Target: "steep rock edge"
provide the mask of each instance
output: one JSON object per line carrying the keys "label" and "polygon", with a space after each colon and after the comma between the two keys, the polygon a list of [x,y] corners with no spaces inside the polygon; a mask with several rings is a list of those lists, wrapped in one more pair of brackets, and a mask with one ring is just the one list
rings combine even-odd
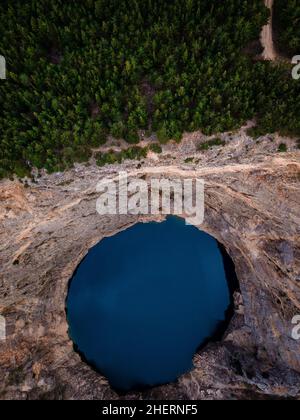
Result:
{"label": "steep rock edge", "polygon": [[[203,153],[196,151],[196,144],[202,136],[196,133],[186,138],[180,146],[168,145],[160,158],[151,156],[140,165],[132,162],[102,168],[78,165],[68,173],[45,176],[27,188],[17,182],[5,181],[0,182],[0,290],[1,296],[0,311],[7,319],[7,340],[0,343],[0,399],[57,399],[117,399],[121,397],[110,388],[107,381],[88,367],[73,350],[67,331],[65,305],[68,283],[79,262],[98,241],[147,218],[133,216],[99,217],[95,208],[97,196],[96,183],[104,177],[114,177],[120,169],[137,172],[141,176],[162,173],[174,178],[196,176],[206,179],[205,223],[200,228],[223,243],[234,262],[241,287],[241,296],[236,294],[236,313],[223,341],[211,344],[194,357],[195,369],[182,377],[175,383],[139,393],[131,393],[121,398],[194,399],[278,398],[300,398],[300,342],[291,338],[291,318],[300,312],[300,262],[299,207],[300,154],[290,142],[290,153],[277,155],[279,138],[266,136],[258,144],[242,132],[223,135],[226,145]],[[187,165],[184,160],[192,155],[195,163]]]}

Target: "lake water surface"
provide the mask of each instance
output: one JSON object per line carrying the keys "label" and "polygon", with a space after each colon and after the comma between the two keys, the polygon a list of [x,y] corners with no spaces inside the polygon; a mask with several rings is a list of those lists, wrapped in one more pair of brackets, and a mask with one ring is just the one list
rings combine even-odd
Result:
{"label": "lake water surface", "polygon": [[215,333],[224,319],[231,302],[229,289],[225,273],[223,259],[216,240],[192,226],[186,226],[182,219],[170,217],[164,223],[138,224],[127,230],[102,241],[91,250],[78,268],[70,284],[67,302],[67,313],[70,335],[78,350],[87,362],[107,377],[114,388],[125,391],[146,386],[152,386],[173,381],[193,367],[192,359],[198,348]]}

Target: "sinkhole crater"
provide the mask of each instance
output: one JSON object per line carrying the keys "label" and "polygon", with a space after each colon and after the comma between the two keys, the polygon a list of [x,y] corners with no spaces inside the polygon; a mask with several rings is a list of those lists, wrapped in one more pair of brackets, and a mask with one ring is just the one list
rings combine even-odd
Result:
{"label": "sinkhole crater", "polygon": [[195,227],[186,225],[184,219],[169,216],[163,223],[140,223],[112,237],[106,238],[93,247],[79,266],[70,282],[66,304],[66,308],[70,337],[83,360],[99,372],[107,377],[112,387],[123,392],[172,382],[193,368],[193,358],[198,349],[210,340],[214,339],[225,331],[233,311],[233,284],[236,280],[232,261],[215,239]]}

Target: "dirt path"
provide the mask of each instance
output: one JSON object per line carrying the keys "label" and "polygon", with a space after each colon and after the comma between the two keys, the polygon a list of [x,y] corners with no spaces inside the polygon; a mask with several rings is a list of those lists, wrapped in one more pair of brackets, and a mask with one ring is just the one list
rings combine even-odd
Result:
{"label": "dirt path", "polygon": [[[134,169],[126,173],[127,178],[138,177],[142,175],[168,175],[171,177],[186,178],[184,177],[193,178],[197,178],[215,175],[233,174],[257,171],[268,168],[268,164],[266,167],[266,160],[253,164],[237,164],[225,165],[214,167],[204,167],[193,170],[186,170],[174,165],[167,166],[145,167],[138,169]],[[300,167],[298,162],[292,159],[288,163],[287,160],[281,157],[274,157],[271,161],[272,167],[282,168],[288,165],[294,165],[299,169]],[[119,181],[120,174],[116,176],[114,175],[109,179],[112,181]]]}
{"label": "dirt path", "polygon": [[268,25],[264,26],[262,30],[261,37],[261,42],[264,49],[263,53],[262,55],[263,59],[272,61],[276,60],[277,56],[274,45],[273,38],[273,6],[274,0],[265,0],[265,4],[271,11],[271,16]]}

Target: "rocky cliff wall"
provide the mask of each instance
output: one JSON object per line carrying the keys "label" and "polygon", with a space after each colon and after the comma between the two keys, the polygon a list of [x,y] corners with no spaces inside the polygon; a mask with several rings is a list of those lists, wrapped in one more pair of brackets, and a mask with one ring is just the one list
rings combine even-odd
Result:
{"label": "rocky cliff wall", "polygon": [[258,143],[242,132],[222,135],[226,145],[203,152],[197,151],[197,143],[207,140],[199,133],[187,136],[179,147],[171,144],[164,147],[164,153],[158,156],[151,153],[143,163],[127,162],[119,166],[97,167],[92,161],[88,166],[78,165],[72,170],[63,174],[44,175],[26,187],[18,181],[0,181],[0,313],[5,316],[7,323],[7,340],[0,342],[0,397],[5,399],[14,398],[44,399],[63,398],[67,399],[120,398],[105,379],[88,367],[74,351],[68,335],[65,308],[68,283],[76,267],[92,246],[102,239],[147,218],[135,216],[99,216],[96,212],[96,183],[107,176],[114,177],[119,170],[138,170],[138,175],[147,179],[158,172],[172,178],[196,176],[205,180],[205,222],[200,228],[212,235],[224,245],[235,263],[241,294],[236,294],[236,312],[223,341],[209,345],[195,356],[195,369],[174,383],[139,393],[131,393],[121,398],[177,398],[200,399],[251,398],[283,398],[300,396],[300,341],[292,340],[292,317],[300,313],[300,193],[300,154],[292,140],[287,139],[289,153],[277,153],[279,140],[278,136],[265,136]]}

